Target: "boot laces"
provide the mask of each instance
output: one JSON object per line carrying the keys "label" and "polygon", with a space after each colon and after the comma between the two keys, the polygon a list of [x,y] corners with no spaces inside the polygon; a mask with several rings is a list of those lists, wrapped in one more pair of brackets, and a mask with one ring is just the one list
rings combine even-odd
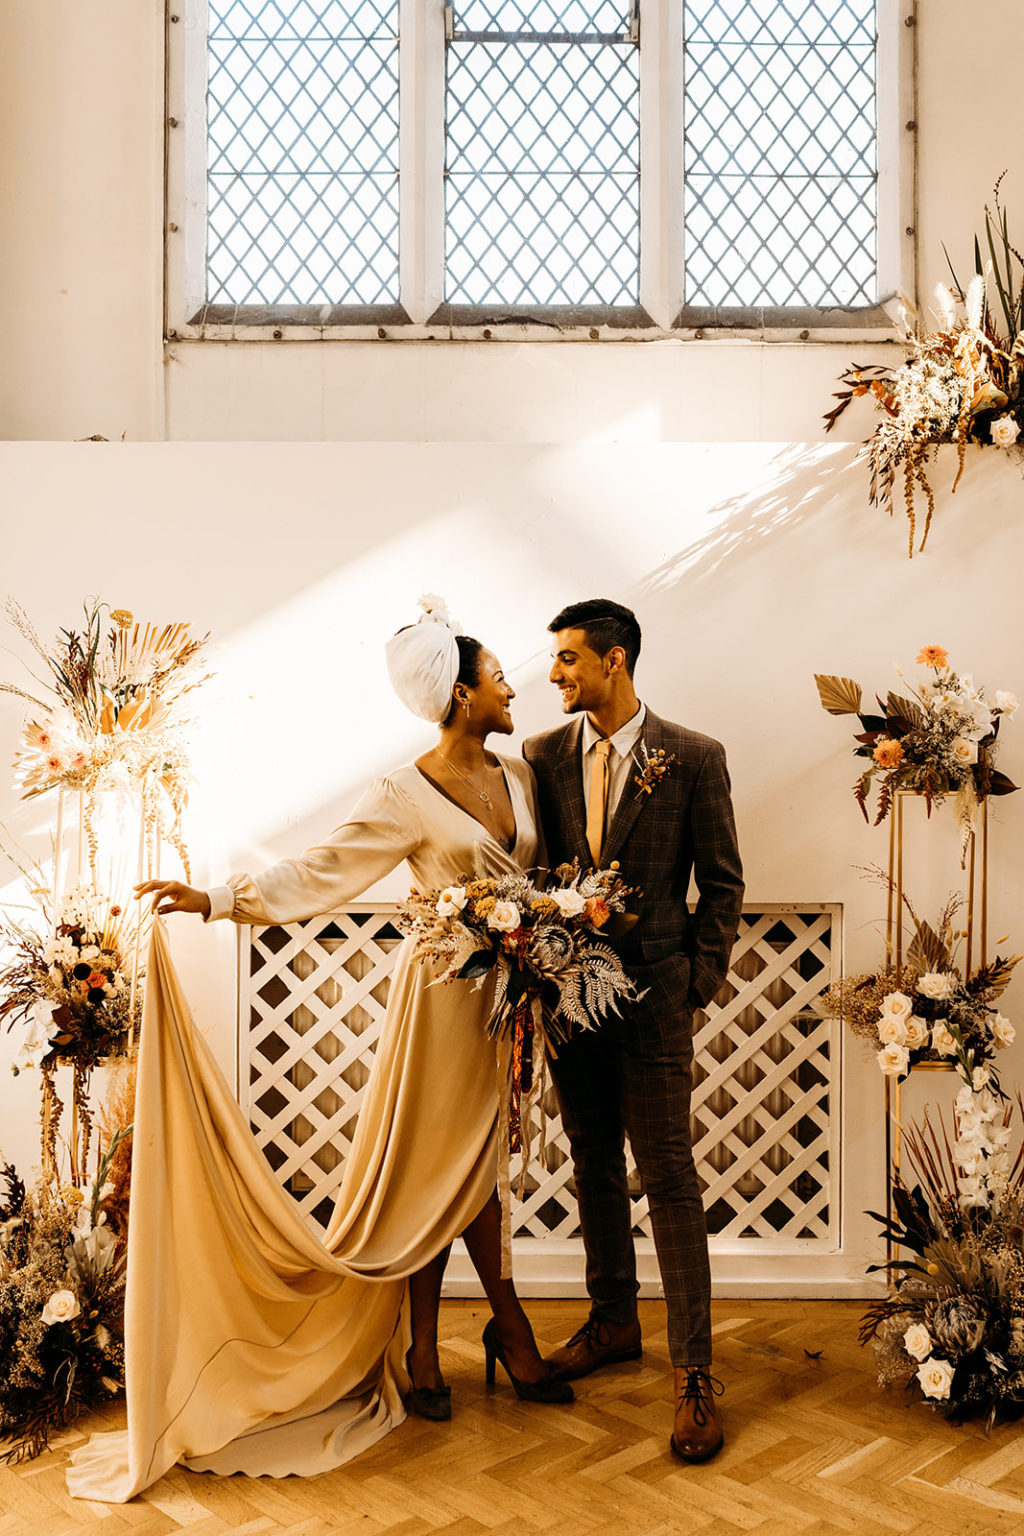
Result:
{"label": "boot laces", "polygon": [[710,1421],[708,1409],[713,1403],[714,1396],[721,1396],[724,1392],[724,1384],[703,1368],[692,1368],[687,1371],[686,1383],[681,1399],[684,1404],[692,1404],[693,1418],[695,1424],[701,1427]]}

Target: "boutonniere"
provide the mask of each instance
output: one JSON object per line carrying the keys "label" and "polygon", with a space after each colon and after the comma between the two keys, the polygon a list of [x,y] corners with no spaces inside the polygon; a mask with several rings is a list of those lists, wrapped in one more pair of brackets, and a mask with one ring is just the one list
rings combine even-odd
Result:
{"label": "boutonniere", "polygon": [[640,742],[639,750],[640,756],[637,762],[640,772],[634,776],[633,782],[638,785],[637,798],[643,795],[650,795],[660,782],[667,776],[677,759],[676,754],[667,754],[662,747],[652,753],[644,742]]}

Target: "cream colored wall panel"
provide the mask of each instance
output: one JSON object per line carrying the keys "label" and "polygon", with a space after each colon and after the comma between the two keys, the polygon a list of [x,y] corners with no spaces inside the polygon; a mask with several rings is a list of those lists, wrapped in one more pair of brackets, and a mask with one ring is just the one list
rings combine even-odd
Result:
{"label": "cream colored wall panel", "polygon": [[[175,343],[170,347],[167,380],[167,434],[178,440],[277,440],[523,442],[811,441],[818,434],[837,374],[852,361],[885,363],[892,355],[884,346],[702,342],[609,343],[412,342]],[[868,407],[841,417],[835,441],[860,441],[871,429]]]}
{"label": "cream colored wall panel", "polygon": [[39,4],[2,0],[0,7],[0,141],[3,145],[3,174],[0,183],[0,326],[4,340],[4,365],[0,379],[0,436],[7,438],[79,438],[98,433],[110,439],[149,439],[163,436],[161,392],[162,235],[162,64],[163,6],[156,0],[100,0],[95,6],[60,0]]}

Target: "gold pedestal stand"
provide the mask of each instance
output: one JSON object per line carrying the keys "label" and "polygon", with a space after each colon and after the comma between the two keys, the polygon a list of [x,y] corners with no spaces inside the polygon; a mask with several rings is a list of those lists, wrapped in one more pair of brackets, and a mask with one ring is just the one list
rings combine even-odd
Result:
{"label": "gold pedestal stand", "polygon": [[[963,975],[965,979],[971,975],[974,943],[977,937],[980,968],[987,962],[988,834],[987,798],[979,803],[975,827],[969,834],[962,867],[966,872],[966,946]],[[923,799],[919,791],[897,789],[890,814],[889,875],[886,927],[886,965],[895,969],[898,985],[903,963],[903,932],[904,804],[907,797]],[[885,1106],[886,1214],[890,1227],[893,1219],[893,1188],[900,1175],[902,1132],[902,1084],[887,1076],[884,1084]],[[957,1068],[950,1060],[922,1061],[911,1068],[912,1072],[953,1072]],[[886,1256],[890,1263],[897,1257],[898,1245],[887,1235]]]}

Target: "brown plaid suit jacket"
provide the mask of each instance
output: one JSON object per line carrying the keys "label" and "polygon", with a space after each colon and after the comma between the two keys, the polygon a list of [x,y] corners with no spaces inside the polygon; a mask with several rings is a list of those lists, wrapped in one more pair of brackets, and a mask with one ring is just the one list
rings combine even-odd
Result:
{"label": "brown plaid suit jacket", "polygon": [[[662,748],[677,759],[649,795],[639,790],[631,773],[614,813],[602,855],[604,867],[618,859],[624,879],[643,893],[630,899],[630,908],[638,913],[639,921],[618,947],[624,964],[650,964],[678,957],[672,978],[664,978],[673,1002],[691,1008],[709,1003],[726,973],[742,907],[743,885],[724,749],[716,740],[659,718],[648,708],[641,736],[651,754]],[[537,780],[541,821],[550,866],[578,858],[584,869],[592,863],[585,835],[586,816],[581,763],[582,715],[569,723],[525,741],[523,752]],[[686,903],[692,875],[699,896],[692,915]]]}

